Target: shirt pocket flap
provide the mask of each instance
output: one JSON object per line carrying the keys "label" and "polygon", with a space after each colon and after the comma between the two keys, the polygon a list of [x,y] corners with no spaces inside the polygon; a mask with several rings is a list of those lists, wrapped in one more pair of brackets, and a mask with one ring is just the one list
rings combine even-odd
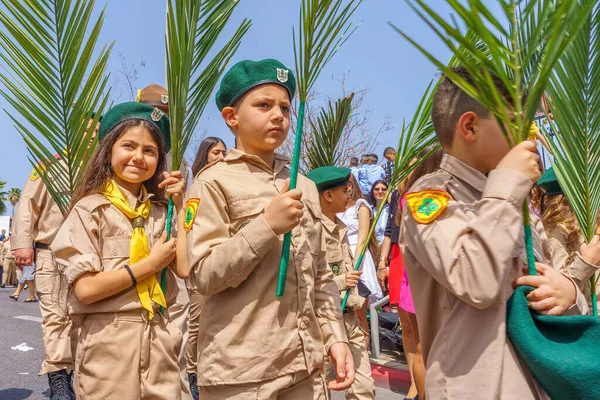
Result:
{"label": "shirt pocket flap", "polygon": [[228,200],[229,215],[232,220],[237,220],[262,213],[265,208],[265,205],[262,199],[257,196],[244,196],[242,197],[238,197]]}
{"label": "shirt pocket flap", "polygon": [[310,212],[313,216],[313,217],[317,219],[321,219],[322,217],[321,209],[319,204],[317,204],[312,201],[308,200],[304,200],[304,205],[305,203],[306,207]]}
{"label": "shirt pocket flap", "polygon": [[130,258],[131,238],[127,237],[108,237],[104,239],[102,247],[102,259],[125,258]]}

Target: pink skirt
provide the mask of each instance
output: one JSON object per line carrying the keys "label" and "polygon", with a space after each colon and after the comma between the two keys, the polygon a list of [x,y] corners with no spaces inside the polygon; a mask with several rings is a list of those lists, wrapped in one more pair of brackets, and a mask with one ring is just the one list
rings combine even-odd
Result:
{"label": "pink skirt", "polygon": [[411,313],[415,314],[415,309],[409,284],[407,275],[405,269],[404,271],[400,291],[399,307],[405,311]]}

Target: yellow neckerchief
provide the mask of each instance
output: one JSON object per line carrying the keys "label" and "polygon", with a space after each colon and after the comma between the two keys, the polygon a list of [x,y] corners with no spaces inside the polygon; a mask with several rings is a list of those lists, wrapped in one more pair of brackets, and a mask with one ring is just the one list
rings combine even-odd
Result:
{"label": "yellow neckerchief", "polygon": [[[149,249],[144,224],[150,213],[151,204],[149,199],[139,205],[135,210],[131,208],[124,194],[120,190],[112,179],[107,185],[106,189],[102,193],[110,202],[131,220],[134,228],[130,248],[130,263],[134,264],[149,256]],[[154,317],[154,311],[151,301],[166,308],[166,300],[154,273],[142,281],[138,281],[136,288],[143,308],[148,311],[150,320]],[[144,197],[147,193],[146,188],[142,184],[142,193]]]}

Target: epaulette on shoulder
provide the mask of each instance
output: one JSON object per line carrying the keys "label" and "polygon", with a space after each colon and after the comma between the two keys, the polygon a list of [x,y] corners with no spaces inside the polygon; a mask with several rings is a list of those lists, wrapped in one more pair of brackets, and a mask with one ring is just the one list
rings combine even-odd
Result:
{"label": "epaulette on shoulder", "polygon": [[94,194],[87,196],[82,199],[78,201],[75,207],[80,208],[88,212],[92,212],[99,207],[107,204],[111,204],[109,200],[103,195],[98,193],[99,194]]}

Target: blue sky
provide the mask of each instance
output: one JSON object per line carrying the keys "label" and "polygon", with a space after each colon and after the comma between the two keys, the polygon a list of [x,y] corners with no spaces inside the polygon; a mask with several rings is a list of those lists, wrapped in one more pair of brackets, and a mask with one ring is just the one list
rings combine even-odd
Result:
{"label": "blue sky", "polygon": [[[411,116],[428,82],[438,75],[434,66],[388,25],[388,20],[403,29],[439,57],[450,59],[450,54],[403,0],[364,0],[354,18],[361,23],[355,33],[328,65],[313,89],[333,97],[341,95],[340,85],[332,77],[350,73],[346,81],[347,88],[369,88],[364,104],[372,110],[372,123],[375,128],[381,124],[385,116],[392,116],[394,128],[380,136],[377,152],[381,153],[386,146],[396,146],[402,119]],[[113,93],[122,95],[116,101],[129,101],[120,72],[120,61],[117,55],[122,53],[130,64],[145,61],[145,67],[140,68],[136,85],[138,89],[154,82],[166,86],[164,68],[165,1],[161,0],[109,0],[106,4],[106,16],[100,42],[115,41],[108,68],[112,76],[111,82],[121,82]],[[249,59],[276,58],[293,68],[292,27],[298,23],[300,0],[241,0],[217,46],[225,41],[244,18],[252,19],[252,25],[233,61]],[[0,112],[0,180],[8,181],[7,188],[23,187],[32,169],[28,159],[25,144],[4,112]],[[211,100],[200,123],[209,135],[222,137],[229,147],[233,145],[233,138],[223,123],[215,104]],[[447,6],[440,0],[431,0],[431,4],[439,5],[441,13]],[[8,109],[6,101],[0,97],[0,109]],[[97,1],[98,12],[105,2]]]}

